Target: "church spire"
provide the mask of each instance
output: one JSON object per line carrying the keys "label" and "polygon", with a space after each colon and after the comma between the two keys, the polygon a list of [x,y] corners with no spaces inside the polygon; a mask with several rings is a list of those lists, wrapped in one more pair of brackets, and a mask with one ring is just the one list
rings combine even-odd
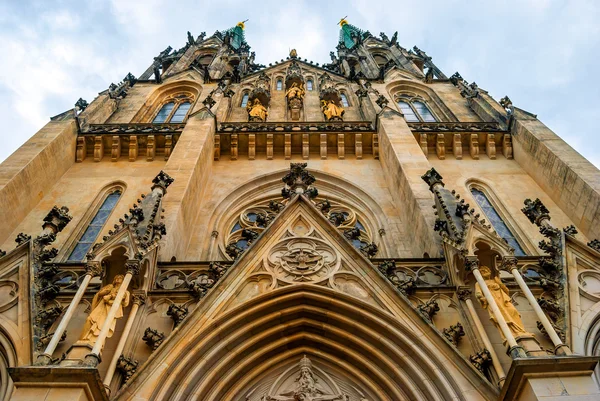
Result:
{"label": "church spire", "polygon": [[248,20],[237,22],[236,26],[222,32],[223,35],[230,40],[229,43],[235,50],[238,50],[242,45],[246,44],[244,31],[245,29],[245,24]]}
{"label": "church spire", "polygon": [[353,25],[349,24],[346,18],[342,18],[339,23],[340,27],[341,27],[340,32],[339,42],[344,44],[345,48],[352,49],[356,45],[360,43],[369,33],[364,31],[357,27]]}

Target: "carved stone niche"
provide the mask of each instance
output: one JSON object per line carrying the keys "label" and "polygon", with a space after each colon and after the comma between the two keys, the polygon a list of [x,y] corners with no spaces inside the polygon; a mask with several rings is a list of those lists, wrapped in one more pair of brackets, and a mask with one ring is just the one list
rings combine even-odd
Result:
{"label": "carved stone niche", "polygon": [[361,390],[359,385],[350,381],[339,372],[333,371],[326,366],[320,364],[305,355],[292,363],[284,366],[267,375],[241,395],[246,401],[294,401],[298,400],[315,401],[331,401],[335,400],[346,401],[372,401],[376,399]]}
{"label": "carved stone niche", "polygon": [[303,107],[303,101],[305,93],[305,85],[300,66],[296,61],[293,61],[288,68],[285,79],[286,98],[291,120],[296,121],[300,120]]}
{"label": "carved stone niche", "polygon": [[[248,120],[251,122],[265,122],[267,119],[269,103],[270,103],[270,77],[263,72],[259,76],[255,82],[252,90],[249,95],[247,108],[248,114]],[[256,103],[260,103],[259,107],[255,109]]]}
{"label": "carved stone niche", "polygon": [[329,121],[342,121],[344,112],[341,101],[341,95],[334,82],[328,74],[324,73],[319,79],[319,96],[321,103],[321,107],[326,120]]}

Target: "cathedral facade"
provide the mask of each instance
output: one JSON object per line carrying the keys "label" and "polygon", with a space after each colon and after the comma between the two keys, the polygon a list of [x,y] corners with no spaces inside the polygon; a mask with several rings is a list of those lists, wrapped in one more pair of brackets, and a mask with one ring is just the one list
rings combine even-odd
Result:
{"label": "cathedral facade", "polygon": [[131,73],[89,102],[80,99],[73,108],[55,117],[0,166],[0,400],[239,401],[559,400],[600,400],[600,172],[529,112],[514,106],[508,97],[497,100],[456,73],[446,76],[423,50],[402,48],[396,35],[374,35],[342,20],[337,45],[324,65],[307,60],[295,51],[265,66],[258,63],[246,39],[244,22],[211,35],[188,36],[185,47],[160,52],[138,78]]}

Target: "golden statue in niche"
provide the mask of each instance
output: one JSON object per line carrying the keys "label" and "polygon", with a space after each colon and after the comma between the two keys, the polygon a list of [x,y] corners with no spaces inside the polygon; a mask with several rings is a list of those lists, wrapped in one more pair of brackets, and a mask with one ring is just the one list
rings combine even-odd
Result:
{"label": "golden statue in niche", "polygon": [[304,98],[305,92],[304,88],[302,84],[299,85],[298,83],[294,82],[291,86],[286,92],[286,96],[288,100],[289,101],[293,99],[294,98],[298,98],[302,100]]}
{"label": "golden statue in niche", "polygon": [[[93,299],[91,307],[92,311],[86,320],[80,339],[81,341],[85,341],[91,343],[95,343],[100,333],[116,297],[118,291],[122,284],[124,279],[124,275],[118,275],[113,278],[113,283],[107,285],[100,289]],[[129,306],[130,294],[127,290],[124,296],[109,329],[108,338],[112,336],[114,332],[116,324],[116,320],[123,317],[123,308]]]}
{"label": "golden statue in niche", "polygon": [[327,100],[329,101],[321,100],[321,107],[327,121],[337,120],[341,121],[345,111],[343,108],[335,104],[333,100]]}
{"label": "golden statue in niche", "polygon": [[266,121],[268,113],[267,109],[262,105],[259,99],[255,99],[247,104],[247,108],[249,119],[249,121],[258,121],[262,122]]}
{"label": "golden statue in niche", "polygon": [[[502,282],[499,277],[491,278],[491,269],[486,266],[481,266],[479,270],[484,280],[511,332],[516,337],[525,335],[531,336],[533,335],[525,331],[520,314],[511,301],[508,288]],[[485,298],[478,283],[475,286],[475,294],[484,309],[487,309],[490,315],[490,319],[498,329],[503,336],[502,332],[499,328],[498,323],[493,315],[486,298]]]}

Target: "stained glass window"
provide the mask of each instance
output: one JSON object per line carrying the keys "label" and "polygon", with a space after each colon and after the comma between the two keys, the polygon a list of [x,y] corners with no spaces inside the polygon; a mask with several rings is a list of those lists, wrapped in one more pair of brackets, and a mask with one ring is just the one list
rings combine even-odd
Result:
{"label": "stained glass window", "polygon": [[171,112],[174,107],[174,104],[175,103],[171,102],[164,105],[156,116],[153,121],[153,123],[164,123],[169,116]]}
{"label": "stained glass window", "polygon": [[345,94],[343,93],[341,93],[341,100],[343,107],[349,107],[348,99],[347,98]]}
{"label": "stained glass window", "polygon": [[515,249],[515,256],[525,256],[526,254],[506,224],[497,212],[485,194],[478,189],[472,188],[471,192],[474,198],[479,205],[494,229],[499,236],[506,240],[511,247]]}
{"label": "stained glass window", "polygon": [[408,122],[419,122],[419,118],[416,115],[410,104],[404,101],[399,101],[398,104],[401,110],[404,115],[405,120]]}
{"label": "stained glass window", "polygon": [[179,123],[183,122],[184,119],[191,106],[191,102],[185,102],[180,104],[178,108],[177,108],[170,121],[172,123]]}
{"label": "stained glass window", "polygon": [[91,221],[68,258],[68,261],[82,261],[96,239],[107,220],[110,214],[116,205],[121,195],[121,191],[115,191],[107,196],[94,217]]}
{"label": "stained glass window", "polygon": [[242,98],[241,107],[246,107],[248,102],[249,96],[249,94],[247,93],[245,93]]}

